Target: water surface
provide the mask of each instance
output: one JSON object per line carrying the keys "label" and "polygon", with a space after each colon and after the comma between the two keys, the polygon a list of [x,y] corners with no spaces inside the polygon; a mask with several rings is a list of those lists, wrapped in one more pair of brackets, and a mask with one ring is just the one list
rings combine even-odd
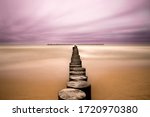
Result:
{"label": "water surface", "polygon": [[[66,46],[68,45],[60,46],[21,46],[0,46],[0,99],[57,99],[57,95],[58,91],[66,87],[66,82],[68,81],[69,69],[69,63],[71,58],[72,50],[72,46]],[[92,99],[140,99],[150,99],[150,46],[134,46],[130,45],[126,46],[100,46],[96,45],[90,46],[80,45],[78,46],[83,65],[86,69],[89,80],[92,86]]]}

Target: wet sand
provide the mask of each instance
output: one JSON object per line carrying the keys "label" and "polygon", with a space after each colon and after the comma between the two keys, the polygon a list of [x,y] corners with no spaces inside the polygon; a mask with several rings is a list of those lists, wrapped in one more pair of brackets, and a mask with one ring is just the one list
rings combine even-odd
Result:
{"label": "wet sand", "polygon": [[[66,46],[68,45],[60,46],[18,46],[8,46],[0,46],[0,99],[37,99],[43,99],[52,100],[58,99],[57,95],[59,90],[66,87],[66,81],[68,80],[69,70],[69,63],[71,58],[72,50],[72,46]],[[92,99],[121,99],[125,100],[130,99],[150,99],[150,46],[134,46],[130,45],[122,46],[97,46],[86,46],[80,45],[78,46],[83,65],[86,69],[89,80],[92,86]]]}

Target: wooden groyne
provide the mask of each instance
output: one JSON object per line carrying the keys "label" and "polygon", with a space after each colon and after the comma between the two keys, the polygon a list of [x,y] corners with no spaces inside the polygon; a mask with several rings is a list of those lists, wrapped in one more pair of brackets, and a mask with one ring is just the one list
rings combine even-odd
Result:
{"label": "wooden groyne", "polygon": [[91,85],[88,81],[88,77],[86,75],[86,69],[82,67],[82,63],[79,53],[77,46],[75,45],[73,48],[71,59],[71,62],[69,64],[69,80],[66,85],[66,88],[59,91],[58,94],[58,99],[61,100],[91,100]]}

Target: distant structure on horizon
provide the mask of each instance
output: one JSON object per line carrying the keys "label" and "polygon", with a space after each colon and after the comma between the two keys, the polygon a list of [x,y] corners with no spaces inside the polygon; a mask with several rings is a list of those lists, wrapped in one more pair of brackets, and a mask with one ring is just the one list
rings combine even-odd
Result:
{"label": "distant structure on horizon", "polygon": [[49,43],[45,45],[48,45],[46,46],[53,45],[105,45],[103,44],[82,44],[84,43],[80,44],[75,44],[71,43],[73,44],[69,43],[68,44],[66,43],[59,44],[57,43]]}

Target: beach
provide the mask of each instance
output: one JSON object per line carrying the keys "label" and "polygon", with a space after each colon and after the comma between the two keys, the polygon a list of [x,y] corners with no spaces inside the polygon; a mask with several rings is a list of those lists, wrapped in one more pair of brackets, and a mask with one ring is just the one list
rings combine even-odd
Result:
{"label": "beach", "polygon": [[[73,45],[33,45],[4,45],[0,47],[0,99],[3,100],[58,100],[58,91],[66,87],[66,83],[69,78],[69,63],[71,58],[72,50]],[[149,74],[150,66],[150,46],[146,45],[78,45],[79,50],[83,66],[85,67],[89,82],[91,83],[92,89],[92,99],[95,100],[144,100],[150,99],[150,72]]]}

